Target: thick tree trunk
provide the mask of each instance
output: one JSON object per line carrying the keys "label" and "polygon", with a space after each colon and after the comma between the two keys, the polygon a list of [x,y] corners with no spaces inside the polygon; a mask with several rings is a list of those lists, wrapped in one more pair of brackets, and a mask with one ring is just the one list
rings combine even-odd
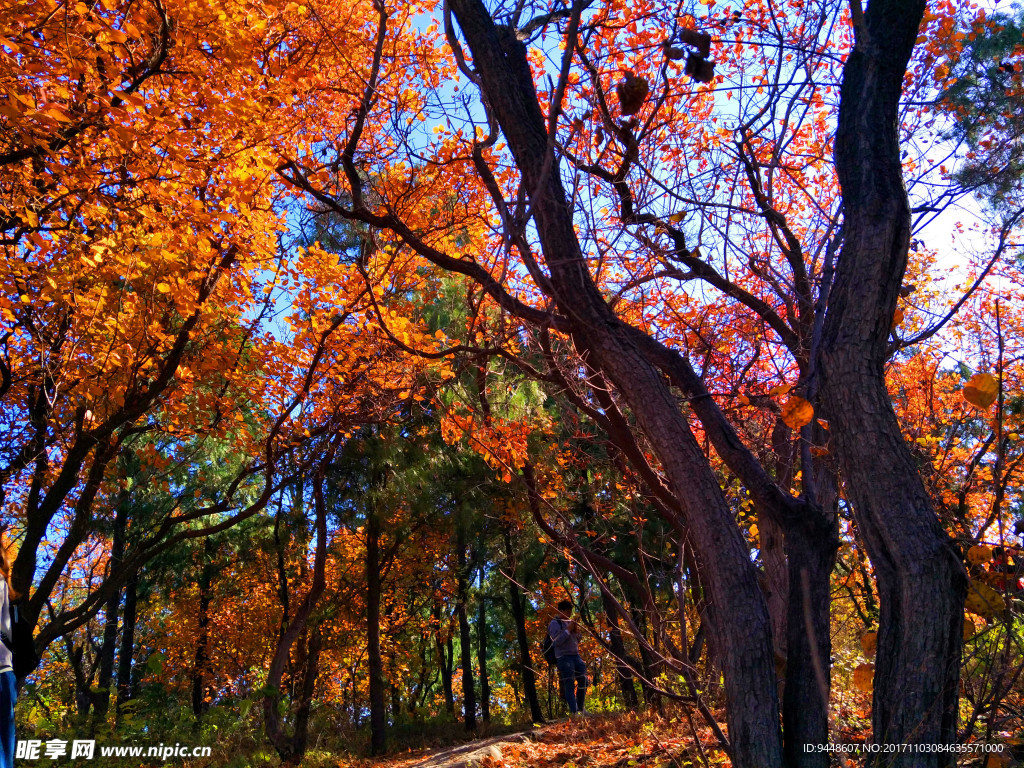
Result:
{"label": "thick tree trunk", "polygon": [[500,126],[523,177],[557,304],[572,325],[572,338],[580,352],[605,373],[630,406],[659,460],[672,490],[681,503],[699,560],[705,565],[710,640],[722,662],[726,681],[728,722],[733,764],[739,768],[775,768],[782,764],[782,746],[769,615],[745,544],[717,481],[664,377],[650,362],[631,331],[615,315],[596,286],[578,242],[557,162],[551,158],[548,135],[527,60],[525,47],[508,29],[499,33],[481,0],[450,0],[468,44],[488,102]]}
{"label": "thick tree trunk", "polygon": [[380,556],[380,542],[381,526],[375,511],[371,509],[368,513],[366,524],[366,564],[367,598],[366,608],[370,711],[371,753],[378,756],[384,752],[386,735],[386,719],[383,663],[380,640],[380,605],[381,601]]}
{"label": "thick tree trunk", "polygon": [[460,634],[464,719],[466,731],[474,731],[476,727],[476,701],[471,642],[471,633],[467,609],[468,591],[466,543],[464,530],[460,520],[456,528],[458,570],[457,583],[457,612]]}
{"label": "thick tree trunk", "polygon": [[787,623],[787,650],[783,707],[784,738],[787,763],[794,768],[828,768],[830,761],[828,753],[806,752],[803,747],[808,744],[823,744],[828,742],[828,708],[830,685],[831,648],[830,635],[830,578],[838,546],[838,531],[826,523],[821,530],[790,529],[785,536],[789,587]]}
{"label": "thick tree trunk", "polygon": [[[758,506],[759,555],[764,567],[766,600],[771,618],[777,669],[786,663],[787,656],[787,626],[789,587],[789,568],[786,557],[783,525],[770,510]],[[791,488],[795,461],[791,429],[778,417],[771,435],[772,449],[775,456],[774,467],[775,480],[780,487],[788,492]],[[784,690],[784,675],[780,675],[780,691]]]}
{"label": "thick tree trunk", "polygon": [[[885,385],[884,372],[890,328],[906,266],[912,219],[901,170],[898,115],[903,79],[925,7],[925,0],[871,0],[862,19],[855,17],[856,43],[844,66],[834,158],[843,195],[844,239],[829,300],[820,355],[823,405],[830,420],[836,454],[860,530],[873,565],[879,589],[880,620],[874,692],[873,733],[878,744],[947,744],[955,741],[965,573],[949,538],[943,531],[902,434]],[[952,753],[903,751],[877,757],[876,765],[923,766],[953,765]]]}

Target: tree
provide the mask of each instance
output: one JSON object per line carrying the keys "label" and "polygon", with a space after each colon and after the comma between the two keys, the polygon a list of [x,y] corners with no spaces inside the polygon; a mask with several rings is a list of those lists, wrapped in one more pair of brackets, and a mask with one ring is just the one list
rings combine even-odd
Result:
{"label": "tree", "polygon": [[[800,750],[827,735],[828,581],[838,543],[838,470],[848,485],[859,527],[882,564],[883,625],[878,674],[887,703],[876,708],[877,739],[908,739],[912,720],[941,741],[953,738],[957,642],[953,635],[963,574],[903,443],[884,384],[883,372],[909,245],[909,206],[903,187],[898,132],[875,137],[862,116],[868,113],[897,126],[900,91],[923,9],[875,3],[866,16],[854,7],[852,33],[842,15],[796,8],[786,21],[768,52],[742,56],[765,9],[754,7],[711,23],[738,36],[735,57],[725,56],[728,75],[769,95],[750,99],[731,150],[716,153],[744,184],[737,198],[713,197],[726,179],[700,156],[723,146],[718,130],[693,129],[686,113],[710,114],[710,103],[668,76],[679,29],[654,13],[640,19],[617,7],[583,3],[524,22],[521,10],[491,14],[480,2],[453,0],[444,27],[461,76],[483,95],[483,121],[467,111],[466,130],[440,128],[436,166],[392,173],[390,186],[368,183],[357,165],[361,125],[357,122],[337,156],[344,199],[321,181],[315,159],[288,158],[281,168],[284,178],[339,214],[391,234],[394,249],[471,280],[479,297],[538,333],[532,338],[571,339],[572,377],[560,376],[550,356],[540,369],[519,356],[526,332],[513,342],[498,322],[491,325],[494,353],[517,358],[524,369],[582,393],[573,403],[610,433],[649,487],[664,498],[663,514],[692,540],[700,566],[712,646],[724,667],[735,764],[774,765],[784,760],[776,722],[771,621],[720,483],[695,437],[689,414],[760,512],[782,529],[788,565],[785,759],[810,766],[827,760]],[[711,386],[730,379],[709,363],[699,375],[692,360],[718,347],[710,331],[753,350],[742,375],[756,369],[763,354],[797,378],[771,388],[781,425],[801,440],[795,459],[766,461],[745,445]],[[895,579],[937,596],[933,607],[944,623],[925,647],[895,643],[911,626],[884,570],[894,562]],[[701,227],[682,227],[687,212],[667,212],[652,192],[664,167],[686,174]],[[610,66],[626,66],[626,48],[634,82],[639,67],[661,90],[645,89],[634,105],[619,91],[620,120],[614,117]],[[557,24],[563,47],[549,65],[553,81],[542,91],[544,49],[529,50],[523,41]],[[669,280],[702,282],[721,293],[722,302],[691,310],[694,300],[665,286]],[[834,167],[827,156],[830,108],[821,81],[843,87]],[[899,683],[911,664],[901,647],[941,657],[934,670],[918,664],[922,688]],[[692,240],[717,227],[727,253],[713,263]],[[618,222],[607,222],[587,204],[603,198],[587,189],[594,181],[619,208]],[[466,191],[447,216],[420,201],[438,199],[442,187]],[[854,46],[866,23],[885,25],[888,45]],[[887,434],[885,473],[876,470],[865,435]],[[663,291],[663,315],[647,315],[646,289]],[[902,529],[916,531],[889,550],[870,543]],[[672,166],[670,155],[692,133],[695,154]],[[867,178],[886,178],[885,196],[868,195]],[[829,433],[836,442],[835,464],[823,456]],[[908,765],[936,761],[935,756],[901,756]],[[381,62],[370,79],[390,77],[390,64]],[[864,397],[873,398],[855,419],[850,407]],[[877,494],[890,480],[909,492]],[[740,261],[730,264],[727,251],[738,238]],[[829,429],[815,421],[815,406],[830,417]],[[367,98],[360,109],[365,121],[377,112]],[[382,10],[377,39],[388,36],[386,13]],[[665,59],[639,56],[661,44]],[[770,406],[743,392],[743,405]],[[642,181],[629,176],[640,165],[650,174]],[[746,337],[733,331],[729,323],[746,323]],[[463,52],[453,22],[457,22],[469,50]],[[789,438],[773,441],[785,455]],[[880,231],[890,239],[883,258]],[[875,66],[885,78],[864,77]],[[843,31],[828,40],[832,23]],[[861,342],[847,332],[861,327]]]}
{"label": "tree", "polygon": [[[953,743],[955,739],[965,577],[963,564],[938,519],[903,436],[885,385],[884,369],[891,326],[910,248],[911,212],[901,174],[897,111],[904,73],[916,40],[925,3],[871,2],[855,23],[857,42],[845,65],[835,152],[837,173],[843,190],[844,236],[823,331],[821,366],[823,402],[834,430],[836,453],[876,575],[881,612],[873,716],[876,743]],[[883,761],[906,766],[952,764],[952,757],[909,755]]]}

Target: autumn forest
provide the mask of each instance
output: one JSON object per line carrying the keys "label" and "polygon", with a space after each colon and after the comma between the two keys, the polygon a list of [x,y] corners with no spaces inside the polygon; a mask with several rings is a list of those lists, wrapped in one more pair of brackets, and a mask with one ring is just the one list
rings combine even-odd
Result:
{"label": "autumn forest", "polygon": [[[1024,160],[1024,12],[1018,4],[941,0],[0,0],[0,511],[13,607],[17,739],[210,746],[201,759],[94,758],[109,765],[282,766],[730,766],[737,768],[1012,766],[1024,761]],[[571,615],[589,683],[584,714],[568,703],[541,641]],[[498,739],[487,755],[446,762],[441,750]]]}

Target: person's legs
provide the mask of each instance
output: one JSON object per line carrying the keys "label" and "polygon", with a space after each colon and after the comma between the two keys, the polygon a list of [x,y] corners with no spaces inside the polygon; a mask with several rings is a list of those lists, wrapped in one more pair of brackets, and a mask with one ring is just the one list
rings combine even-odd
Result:
{"label": "person's legs", "polygon": [[575,694],[576,703],[578,711],[583,712],[585,708],[585,700],[587,685],[586,666],[579,655],[573,657],[573,674],[576,689]]}
{"label": "person's legs", "polygon": [[14,673],[10,671],[0,673],[0,768],[13,768],[16,742],[15,737],[14,709],[16,698],[16,679]]}
{"label": "person's legs", "polygon": [[562,694],[571,715],[577,713],[578,707],[576,695],[574,690],[575,676],[575,665],[573,659],[578,657],[567,656],[558,658],[556,662]]}

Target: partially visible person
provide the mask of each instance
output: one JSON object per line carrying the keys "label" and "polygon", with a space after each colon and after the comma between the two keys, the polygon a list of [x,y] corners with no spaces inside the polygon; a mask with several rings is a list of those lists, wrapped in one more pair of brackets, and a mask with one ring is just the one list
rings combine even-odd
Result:
{"label": "partially visible person", "polygon": [[573,603],[565,599],[557,605],[557,616],[549,623],[548,632],[553,644],[562,694],[571,716],[587,714],[584,706],[587,684],[586,667],[578,652],[579,629],[576,620],[572,618]]}
{"label": "partially visible person", "polygon": [[0,768],[13,768],[16,747],[14,714],[16,698],[16,678],[13,669],[13,654],[11,649],[12,627],[10,602],[18,594],[10,587],[11,557],[6,537],[0,529],[0,609],[0,686]]}

